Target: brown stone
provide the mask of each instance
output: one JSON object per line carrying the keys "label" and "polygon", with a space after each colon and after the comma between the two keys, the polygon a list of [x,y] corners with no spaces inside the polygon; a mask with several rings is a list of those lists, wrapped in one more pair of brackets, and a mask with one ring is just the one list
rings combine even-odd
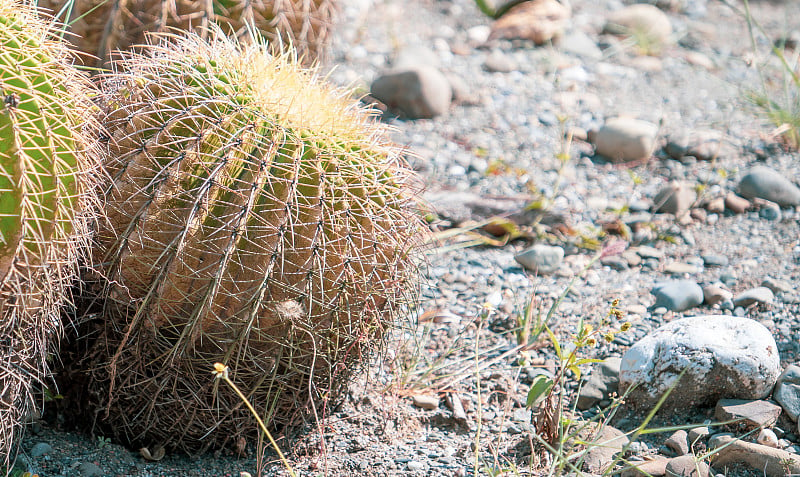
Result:
{"label": "brown stone", "polygon": [[531,40],[537,45],[542,45],[561,36],[567,21],[571,15],[571,9],[555,0],[533,0],[518,4],[492,24],[489,40],[502,39],[520,39]]}

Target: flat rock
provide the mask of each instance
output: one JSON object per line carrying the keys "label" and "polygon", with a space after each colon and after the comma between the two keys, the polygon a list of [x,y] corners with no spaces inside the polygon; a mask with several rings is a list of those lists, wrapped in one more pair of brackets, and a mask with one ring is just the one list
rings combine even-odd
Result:
{"label": "flat rock", "polygon": [[709,439],[708,449],[717,449],[712,460],[716,468],[723,468],[727,465],[734,464],[745,464],[760,474],[762,473],[768,477],[783,477],[787,475],[800,474],[800,456],[781,449],[774,448],[756,443],[748,442],[737,439],[731,435],[719,434]]}
{"label": "flat rock", "polygon": [[706,426],[699,426],[689,430],[687,436],[689,444],[693,445],[698,442],[706,440],[711,434],[710,428]]}
{"label": "flat rock", "polygon": [[703,461],[699,461],[692,455],[684,455],[670,459],[666,464],[665,469],[665,477],[707,477],[709,474],[709,466]]}
{"label": "flat rock", "polygon": [[438,69],[427,65],[419,65],[389,72],[375,79],[371,86],[371,95],[376,99],[382,102],[394,113],[406,119],[429,119],[446,113],[452,100],[452,92],[449,81]]}
{"label": "flat rock", "polygon": [[679,262],[672,262],[664,267],[664,272],[670,274],[675,275],[694,274],[700,271],[697,266],[690,264]]}
{"label": "flat rock", "polygon": [[672,29],[670,21],[666,14],[653,5],[645,4],[634,4],[613,12],[608,15],[606,24],[602,30],[606,33],[628,36],[635,36],[646,35],[650,40],[662,44],[671,42]]}
{"label": "flat rock", "polygon": [[688,211],[697,198],[696,190],[688,183],[681,181],[672,181],[661,189],[653,199],[655,212],[668,213],[676,215],[682,214]]}
{"label": "flat rock", "polygon": [[525,268],[535,273],[542,274],[549,274],[555,272],[560,266],[564,257],[564,249],[557,246],[550,246],[542,244],[537,244],[515,255],[514,259]]}
{"label": "flat rock", "polygon": [[[780,373],[780,364],[777,345],[767,328],[752,319],[724,316],[700,316],[675,320],[658,328],[637,342],[623,355],[620,372],[620,392],[624,393],[631,385],[638,385],[629,395],[628,401],[637,405],[654,405],[669,389],[673,388],[665,406],[684,407],[714,403],[721,397],[748,399],[762,399],[769,395]],[[685,368],[686,372],[677,384],[679,375]]]}
{"label": "flat rock", "polygon": [[697,283],[691,280],[676,280],[656,283],[651,292],[655,296],[656,300],[654,308],[664,307],[672,311],[684,311],[699,305],[703,303],[703,290]]}
{"label": "flat rock", "polygon": [[537,45],[541,45],[559,38],[563,33],[565,26],[571,15],[571,8],[555,0],[532,0],[514,6],[500,18],[492,24],[488,40],[503,39],[517,39],[530,40]]}
{"label": "flat rock", "polygon": [[768,200],[784,207],[800,205],[800,189],[782,174],[774,170],[764,166],[756,166],[749,170],[742,178],[738,187],[739,194],[744,197],[750,199],[758,198]]}
{"label": "flat rock", "polygon": [[779,378],[773,393],[773,399],[780,404],[784,411],[793,421],[797,421],[800,414],[800,366],[796,365],[788,365]]}
{"label": "flat rock", "polygon": [[413,395],[412,398],[413,405],[422,409],[431,410],[437,409],[439,405],[439,397],[432,395]]}
{"label": "flat rock", "polygon": [[648,159],[654,151],[658,130],[658,126],[647,121],[626,117],[615,117],[607,120],[603,126],[593,134],[593,140],[597,154],[604,156],[612,162],[625,162],[637,160]]}
{"label": "flat rock", "polygon": [[757,287],[742,292],[734,296],[733,301],[735,306],[747,307],[756,303],[762,303],[769,304],[773,302],[774,298],[774,293],[768,287]]}
{"label": "flat rock", "polygon": [[638,477],[642,476],[653,477],[663,477],[666,473],[666,466],[669,459],[661,456],[657,456],[652,460],[641,462],[632,462],[629,464],[634,466],[621,471],[621,477]]}
{"label": "flat rock", "polygon": [[604,472],[613,461],[615,455],[623,450],[623,449],[629,442],[628,437],[621,431],[613,427],[605,425],[588,442],[592,443],[587,445],[588,449],[585,454],[584,463],[585,470],[594,474],[599,474]]}
{"label": "flat rock", "polygon": [[773,426],[777,420],[782,410],[780,406],[768,401],[762,400],[722,399],[717,402],[715,409],[715,418],[720,421],[740,420],[741,421],[730,425],[734,427],[740,427],[747,430]]}
{"label": "flat rock", "polygon": [[576,405],[578,409],[585,410],[590,408],[599,402],[610,397],[611,393],[616,393],[618,389],[621,358],[617,357],[609,357],[601,363],[595,363],[591,374],[586,383],[582,386],[577,399]]}

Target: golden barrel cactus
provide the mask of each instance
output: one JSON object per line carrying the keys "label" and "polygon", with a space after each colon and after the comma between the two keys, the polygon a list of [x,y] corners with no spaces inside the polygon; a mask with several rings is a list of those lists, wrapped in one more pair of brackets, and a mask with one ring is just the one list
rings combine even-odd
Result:
{"label": "golden barrel cactus", "polygon": [[225,34],[237,36],[241,39],[252,38],[253,31],[270,41],[274,53],[291,44],[306,64],[316,61],[323,53],[328,42],[335,11],[335,0],[151,0],[43,0],[40,5],[53,11],[59,20],[69,27],[70,33],[67,37],[78,49],[91,57],[90,62],[97,61],[97,66],[104,68],[115,50],[128,50],[134,46],[146,44],[148,33],[176,33],[180,31],[194,31],[205,35],[212,23],[218,24]]}
{"label": "golden barrel cactus", "polygon": [[11,0],[0,0],[0,452],[7,465],[14,455],[15,435],[24,417],[32,410],[36,386],[44,384],[50,373],[46,359],[61,331],[61,310],[68,303],[67,294],[77,275],[78,260],[88,248],[88,228],[95,199],[94,175],[98,164],[94,136],[92,88],[87,78],[73,67],[66,46],[54,40],[55,31],[51,24],[40,19],[35,10]]}
{"label": "golden barrel cactus", "polygon": [[234,393],[211,379],[214,362],[229,364],[232,378],[275,429],[337,400],[348,378],[381,342],[396,313],[413,293],[418,269],[413,255],[424,227],[417,212],[415,177],[405,163],[400,150],[386,139],[384,128],[340,91],[325,85],[287,55],[272,57],[262,45],[241,46],[216,32],[209,42],[194,35],[115,63],[120,72],[103,78],[105,111],[102,120],[109,130],[107,220],[100,225],[93,257],[106,282],[99,336],[86,346],[84,361],[75,368],[89,371],[89,395],[100,399],[92,404],[121,441],[189,450],[238,443],[256,434],[255,422]]}

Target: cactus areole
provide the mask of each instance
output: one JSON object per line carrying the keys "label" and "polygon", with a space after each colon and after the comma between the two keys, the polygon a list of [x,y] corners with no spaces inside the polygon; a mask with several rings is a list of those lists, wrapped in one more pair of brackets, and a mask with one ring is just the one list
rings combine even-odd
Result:
{"label": "cactus areole", "polygon": [[30,8],[9,0],[0,0],[0,453],[7,463],[12,458],[16,431],[33,404],[34,387],[49,376],[47,358],[52,342],[60,333],[60,314],[68,288],[76,276],[78,257],[87,247],[87,223],[91,192],[94,188],[91,176],[97,156],[91,154],[92,107],[89,82],[69,64],[65,47],[52,39],[52,29]]}
{"label": "cactus areole", "polygon": [[149,55],[133,55],[115,66],[122,72],[104,78],[106,112],[103,121],[112,135],[107,169],[112,179],[106,197],[108,219],[98,232],[95,260],[109,281],[103,335],[95,349],[94,383],[111,429],[126,441],[187,449],[243,443],[256,434],[255,422],[232,392],[210,379],[215,362],[228,364],[232,377],[267,421],[278,428],[312,412],[324,416],[325,405],[338,396],[348,377],[380,342],[396,311],[412,293],[416,269],[412,256],[422,229],[416,210],[414,179],[397,148],[387,141],[382,127],[338,91],[326,86],[288,56],[273,57],[260,45],[242,47],[216,33],[210,42],[195,36],[154,47]]}

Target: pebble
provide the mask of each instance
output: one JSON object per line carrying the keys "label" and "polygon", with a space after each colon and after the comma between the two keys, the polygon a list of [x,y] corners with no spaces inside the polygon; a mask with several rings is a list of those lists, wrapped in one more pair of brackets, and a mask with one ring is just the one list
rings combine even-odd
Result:
{"label": "pebble", "polygon": [[537,244],[521,252],[514,257],[517,262],[525,268],[535,273],[542,274],[549,274],[555,272],[560,266],[563,260],[565,252],[563,248],[558,246],[550,246],[542,244]]}
{"label": "pebble", "polygon": [[672,181],[658,192],[653,201],[655,205],[655,212],[668,213],[676,215],[681,215],[688,211],[697,198],[696,190],[687,183],[680,181]]}
{"label": "pebble", "polygon": [[740,214],[745,212],[751,205],[750,201],[731,192],[725,196],[724,201],[725,207],[729,210],[736,214]]}
{"label": "pebble", "polygon": [[721,197],[717,197],[708,201],[706,205],[706,210],[711,214],[722,214],[725,209],[725,198]]}
{"label": "pebble", "polygon": [[412,460],[406,464],[407,469],[410,471],[417,471],[422,470],[425,468],[425,464],[421,462]]}
{"label": "pebble", "polygon": [[452,98],[452,92],[449,81],[438,69],[430,66],[421,65],[387,73],[375,79],[371,86],[371,95],[385,104],[393,112],[406,119],[429,119],[446,113],[449,108]]}
{"label": "pebble", "polygon": [[739,194],[746,198],[750,199],[759,198],[768,200],[784,207],[800,205],[800,189],[782,174],[770,168],[763,166],[755,166],[748,171],[742,178],[738,186]]}
{"label": "pebble", "polygon": [[609,14],[603,30],[606,33],[629,36],[634,32],[647,35],[651,40],[664,44],[670,42],[672,33],[672,29],[670,21],[666,14],[653,5],[645,4],[635,4],[623,8]]}
{"label": "pebble", "polygon": [[725,421],[736,420],[741,422],[730,424],[730,426],[742,428],[746,430],[769,427],[776,423],[782,410],[780,406],[765,400],[721,399],[717,403],[715,409],[715,418],[720,421]]}
{"label": "pebble", "polygon": [[484,68],[490,72],[502,72],[504,73],[513,71],[517,69],[517,65],[514,60],[500,50],[493,50],[486,58],[484,62]]}
{"label": "pebble", "polygon": [[690,445],[694,445],[695,443],[703,441],[707,439],[711,435],[711,431],[709,427],[705,426],[701,426],[690,429],[688,432],[687,438]]}
{"label": "pebble", "polygon": [[711,306],[724,302],[732,301],[733,294],[727,290],[718,285],[708,285],[703,288],[704,304]]}
{"label": "pebble", "polygon": [[678,430],[665,440],[664,444],[670,449],[677,455],[680,456],[688,454],[690,450],[688,439],[688,433],[684,430]]}
{"label": "pebble", "polygon": [[613,461],[615,455],[623,450],[628,445],[629,441],[628,437],[621,431],[611,426],[605,425],[588,441],[597,445],[587,445],[588,449],[584,456],[584,465],[589,472],[595,474],[603,473],[610,465]]}
{"label": "pebble", "polygon": [[780,362],[777,345],[767,328],[754,320],[729,316],[699,316],[675,320],[659,327],[634,344],[623,356],[620,371],[620,393],[635,384],[639,385],[629,394],[628,401],[638,405],[652,405],[675,384],[679,372],[686,371],[678,386],[673,388],[668,399],[668,405],[685,407],[715,402],[721,397],[731,397],[743,399],[762,399],[769,395],[780,373]]}
{"label": "pebble", "polygon": [[779,377],[773,393],[773,399],[780,404],[784,411],[793,421],[797,421],[800,414],[800,366],[794,364],[786,367],[783,372]]}
{"label": "pebble", "polygon": [[759,444],[775,448],[781,448],[778,438],[774,431],[770,429],[761,429],[758,436],[756,440]]}
{"label": "pebble", "polygon": [[664,258],[665,254],[663,250],[648,246],[638,246],[629,250],[633,251],[641,257],[641,258],[646,259],[650,258],[659,259]]}
{"label": "pebble", "polygon": [[764,219],[769,221],[778,222],[782,220],[782,213],[780,207],[776,204],[771,202],[767,205],[762,205],[758,212],[760,217]]}
{"label": "pebble", "polygon": [[[674,159],[679,160],[687,156],[690,156],[703,161],[712,161],[719,158],[726,158],[735,154],[735,150],[726,142],[719,131],[709,130],[696,130],[688,132],[683,132],[670,136],[665,147],[665,152]],[[707,68],[713,70],[713,64]]]}
{"label": "pebble", "polygon": [[772,303],[775,297],[773,292],[769,288],[761,286],[763,287],[758,287],[747,290],[738,294],[732,299],[735,306],[747,307],[756,303],[761,303],[768,304]]}
{"label": "pebble", "polygon": [[607,120],[603,126],[590,137],[594,142],[596,153],[608,159],[612,162],[625,162],[644,159],[648,159],[654,151],[658,126],[646,121],[625,117],[615,117]]}
{"label": "pebble", "polygon": [[53,450],[52,446],[48,443],[44,442],[40,442],[33,445],[30,451],[31,456],[36,458],[41,457],[48,454],[52,452]]}
{"label": "pebble", "polygon": [[666,472],[666,466],[669,459],[657,455],[653,460],[648,460],[640,463],[636,463],[634,467],[629,468],[622,471],[621,477],[638,477],[642,476],[653,477],[664,476]]}
{"label": "pebble", "polygon": [[769,277],[761,282],[760,286],[768,288],[775,294],[780,293],[790,293],[795,288],[788,281],[776,279]]}
{"label": "pebble", "polygon": [[664,267],[664,272],[670,274],[675,275],[694,274],[700,271],[695,265],[679,262],[674,262],[669,264]]}
{"label": "pebble", "polygon": [[542,45],[560,37],[563,33],[565,26],[571,15],[571,8],[555,0],[537,0],[519,4],[513,7],[500,18],[492,24],[488,40],[503,39],[516,39],[531,40],[536,45]]}
{"label": "pebble", "polygon": [[656,299],[654,307],[664,307],[672,311],[681,312],[702,304],[703,300],[703,290],[696,282],[689,280],[677,280],[673,281],[661,282],[655,284],[651,291]]}
{"label": "pebble", "polygon": [[702,259],[705,267],[724,267],[729,264],[729,260],[727,256],[715,254],[706,254],[702,256]]}
{"label": "pebble", "polygon": [[693,455],[683,455],[669,460],[665,467],[665,476],[670,477],[707,477],[709,474],[709,466],[702,460],[698,461]]}
{"label": "pebble", "polygon": [[431,410],[437,409],[439,405],[439,397],[431,395],[413,395],[412,398],[413,405],[422,409]]}

